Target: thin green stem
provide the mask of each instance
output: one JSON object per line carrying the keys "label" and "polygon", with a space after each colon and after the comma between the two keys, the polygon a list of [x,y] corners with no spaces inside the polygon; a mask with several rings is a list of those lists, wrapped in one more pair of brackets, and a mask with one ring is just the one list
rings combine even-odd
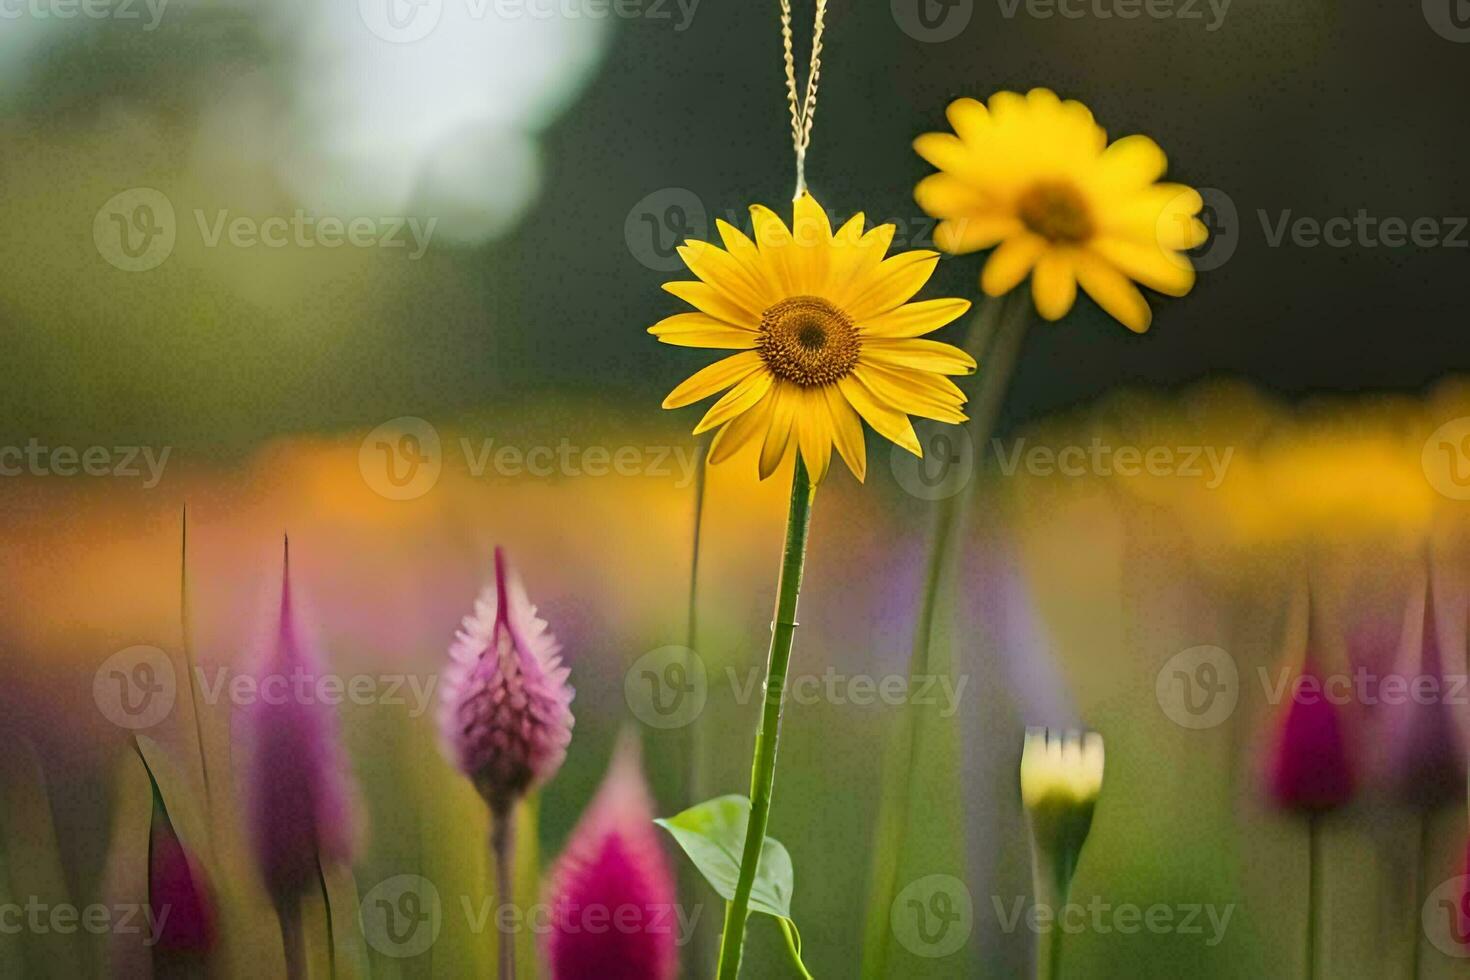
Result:
{"label": "thin green stem", "polygon": [[504,915],[503,910],[514,903],[513,880],[513,866],[515,850],[515,829],[516,809],[513,804],[502,812],[492,812],[491,848],[495,865],[496,908],[503,912],[497,917],[500,924],[498,937],[498,980],[514,980],[516,973],[515,948],[515,934],[509,925],[509,917]]}
{"label": "thin green stem", "polygon": [[1308,890],[1305,965],[1305,980],[1315,980],[1316,970],[1317,918],[1319,911],[1320,885],[1320,861],[1319,846],[1320,840],[1319,817],[1313,813],[1307,820],[1308,840]]}
{"label": "thin green stem", "polygon": [[798,453],[793,481],[768,661],[765,700],[760,728],[756,739],[751,784],[751,809],[746,831],[739,876],[733,900],[727,903],[718,968],[718,980],[734,980],[738,977],[749,902],[766,833],[773,790],[784,690],[792,645],[797,624],[796,614],[805,558],[815,488]]}

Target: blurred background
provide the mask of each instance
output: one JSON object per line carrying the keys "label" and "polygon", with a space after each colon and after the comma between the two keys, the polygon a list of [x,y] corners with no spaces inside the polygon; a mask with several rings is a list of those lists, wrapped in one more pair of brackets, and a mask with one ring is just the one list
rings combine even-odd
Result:
{"label": "blurred background", "polygon": [[[430,680],[502,543],[569,652],[579,725],[568,762],[539,805],[543,860],[560,851],[625,725],[638,727],[660,813],[743,787],[755,713],[746,674],[763,661],[785,501],[780,477],[757,487],[739,458],[709,476],[693,644],[687,608],[696,489],[693,415],[660,412],[661,397],[708,356],[658,345],[643,330],[680,306],[657,287],[679,268],[673,246],[760,201],[783,211],[793,181],[776,6],[680,0],[394,0],[259,2],[0,0],[0,426],[0,558],[5,729],[35,751],[65,890],[78,901],[105,891],[130,730],[100,711],[93,683],[109,657],[140,644],[163,649],[181,669],[180,518],[188,505],[192,653],[205,667],[244,663],[269,612],[284,530],[333,669]],[[1470,466],[1463,308],[1469,143],[1459,94],[1470,79],[1470,25],[1458,0],[1341,5],[1311,0],[1183,0],[1138,9],[1121,0],[895,0],[831,7],[808,181],[825,207],[897,224],[899,246],[933,245],[911,188],[929,170],[909,147],[955,97],[1043,85],[1088,104],[1111,137],[1146,132],[1170,154],[1169,177],[1203,189],[1213,239],[1195,256],[1200,284],[1183,300],[1155,298],[1151,333],[1133,336],[1084,299],[1066,320],[1030,332],[997,427],[1004,453],[971,444],[963,459],[972,506],[946,629],[956,683],[953,712],[930,711],[940,749],[914,758],[943,789],[924,835],[945,841],[899,863],[902,880],[951,875],[973,902],[969,936],[957,952],[929,957],[897,924],[882,976],[1024,976],[1037,936],[1008,916],[1030,894],[1029,857],[1014,775],[1025,724],[1089,724],[1108,738],[1108,781],[1077,888],[1112,902],[1233,909],[1223,935],[1087,933],[1068,939],[1067,976],[1303,976],[1305,852],[1301,823],[1269,812],[1257,789],[1274,705],[1255,671],[1299,663],[1306,640],[1300,599],[1310,570],[1334,636],[1368,636],[1387,659],[1418,645],[1426,547],[1434,553],[1447,670],[1465,672],[1462,462]],[[816,976],[857,976],[864,931],[883,745],[912,707],[819,697],[788,714],[773,826],[796,862],[795,914]],[[935,502],[928,480],[873,439],[866,487],[837,472],[819,494],[797,670],[879,678],[906,673]],[[1315,928],[1319,976],[1451,976],[1458,964],[1416,919],[1435,886],[1464,871],[1465,807],[1425,815],[1365,804],[1325,830],[1327,909]],[[344,705],[341,712],[368,822],[359,889],[420,866],[403,841],[439,835],[478,854],[480,830],[432,813],[453,781],[410,690],[403,704]],[[1002,465],[1017,447],[1087,445],[1213,450],[1220,475],[1078,478]],[[1242,676],[1237,709],[1205,730],[1180,725],[1155,685],[1172,656],[1202,645],[1226,650]],[[691,643],[709,671],[707,707],[687,726],[656,728],[624,682],[650,652]],[[480,963],[454,937],[413,958],[362,950],[379,975],[449,975]],[[977,295],[978,260],[944,258],[925,295]],[[776,932],[754,924],[749,976],[787,976]],[[685,964],[708,952],[720,910],[710,892],[683,893],[707,914]],[[185,755],[191,721],[180,706],[148,731]],[[103,969],[102,945],[75,940],[60,955],[89,974]],[[228,709],[205,739],[228,758]],[[21,868],[24,835],[10,819],[7,861]],[[5,962],[40,971],[34,948],[11,947]],[[800,53],[810,11],[796,4]]]}

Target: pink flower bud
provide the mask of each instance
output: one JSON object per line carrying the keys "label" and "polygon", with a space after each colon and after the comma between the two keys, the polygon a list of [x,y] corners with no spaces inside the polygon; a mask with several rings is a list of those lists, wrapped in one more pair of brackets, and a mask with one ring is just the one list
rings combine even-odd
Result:
{"label": "pink flower bud", "polygon": [[1309,653],[1301,675],[1295,681],[1277,732],[1268,775],[1270,796],[1275,804],[1285,810],[1326,811],[1346,804],[1354,794],[1355,783],[1336,705],[1324,693]]}
{"label": "pink flower bud", "polygon": [[251,756],[249,792],[250,820],[256,859],[267,888],[277,900],[292,899],[318,881],[320,863],[346,863],[352,859],[355,841],[350,800],[353,796],[332,709],[312,695],[322,671],[318,656],[306,641],[293,613],[288,544],[283,571],[278,629],[257,674],[260,693],[248,718]]}
{"label": "pink flower bud", "polygon": [[550,877],[551,928],[544,945],[553,980],[672,980],[678,972],[677,931],[681,926],[675,882],[653,825],[653,806],[641,771],[636,738],[623,738],[596,797],[580,819]]}
{"label": "pink flower bud", "polygon": [[204,954],[213,948],[216,937],[215,914],[203,868],[187,852],[162,809],[155,808],[149,844],[149,903],[153,921],[160,924],[156,950],[187,954]]}
{"label": "pink flower bud", "polygon": [[502,550],[495,549],[495,582],[485,588],[474,605],[474,614],[465,618],[450,650],[452,662],[442,681],[440,722],[446,753],[452,762],[472,780],[495,814],[502,817],[513,804],[533,787],[552,779],[563,762],[574,722],[569,706],[574,693],[567,683],[569,669],[561,664],[560,648],[543,620],[539,619],[518,577],[508,571]]}

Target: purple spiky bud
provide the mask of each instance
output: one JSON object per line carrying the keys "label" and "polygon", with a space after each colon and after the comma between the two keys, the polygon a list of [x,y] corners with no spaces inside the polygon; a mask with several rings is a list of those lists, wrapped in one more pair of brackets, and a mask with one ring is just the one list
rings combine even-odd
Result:
{"label": "purple spiky bud", "polygon": [[552,980],[580,980],[589,976],[607,980],[671,980],[678,972],[677,931],[683,919],[678,910],[675,880],[654,829],[652,802],[641,771],[637,739],[626,735],[620,742],[600,789],[579,821],[549,879],[548,900],[551,907],[551,927],[543,943]]}
{"label": "purple spiky bud", "polygon": [[153,921],[160,923],[156,947],[159,952],[201,956],[213,949],[216,937],[215,914],[204,870],[182,844],[163,810],[156,806],[151,829],[149,848],[149,903]]}
{"label": "purple spiky bud", "polygon": [[321,661],[297,620],[290,583],[289,542],[284,556],[278,626],[257,670],[260,695],[248,716],[251,753],[249,794],[250,818],[255,855],[265,885],[277,901],[292,901],[319,880],[319,864],[350,863],[355,845],[351,800],[353,793],[332,707],[303,693],[302,679],[311,690],[322,673]]}
{"label": "purple spiky bud", "polygon": [[569,707],[574,692],[567,683],[569,669],[562,665],[559,645],[530,602],[518,576],[508,570],[502,549],[495,549],[495,579],[476,600],[473,615],[465,617],[450,649],[451,663],[442,680],[440,722],[447,756],[474,784],[497,817],[504,816],[518,799],[553,777],[564,761],[574,719]]}

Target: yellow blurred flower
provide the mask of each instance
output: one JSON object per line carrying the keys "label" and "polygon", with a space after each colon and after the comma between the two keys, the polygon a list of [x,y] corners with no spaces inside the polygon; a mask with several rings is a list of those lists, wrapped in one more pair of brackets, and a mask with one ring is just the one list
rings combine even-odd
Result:
{"label": "yellow blurred flower", "polygon": [[939,248],[958,254],[996,247],[984,266],[980,287],[992,297],[1007,293],[1031,274],[1035,308],[1047,320],[1057,320],[1071,310],[1079,284],[1104,310],[1137,333],[1148,329],[1152,312],[1134,281],[1166,295],[1182,296],[1192,288],[1196,273],[1182,252],[1204,243],[1208,232],[1196,216],[1203,206],[1198,192],[1184,185],[1158,182],[1167,167],[1164,152],[1148,137],[1133,134],[1110,144],[1086,106],[1039,87],[1024,95],[1007,91],[993,94],[988,105],[965,97],[950,104],[946,115],[955,133],[926,133],[913,143],[918,154],[941,171],[920,181],[914,197],[929,215],[941,219],[934,236]]}
{"label": "yellow blurred flower", "polygon": [[1023,803],[1028,810],[1049,806],[1090,806],[1099,796],[1103,781],[1104,763],[1104,748],[1102,736],[1095,732],[1062,731],[1034,726],[1026,731],[1020,770],[1020,784]]}
{"label": "yellow blurred flower", "polygon": [[948,344],[921,338],[965,313],[970,302],[956,298],[908,302],[928,280],[940,256],[932,251],[909,251],[884,259],[895,229],[885,224],[864,232],[864,216],[859,212],[834,233],[824,212],[809,193],[795,201],[792,228],[766,207],[752,206],[754,241],[725,221],[716,222],[725,248],[689,241],[678,252],[699,281],[668,282],[664,288],[698,310],[668,317],[648,329],[664,343],[740,351],[701,370],[674,389],[662,404],[668,409],[683,407],[727,389],[693,431],[718,429],[710,449],[710,463],[719,463],[747,444],[760,444],[759,475],[763,480],[776,470],[792,445],[797,446],[815,484],[826,474],[833,445],[860,481],[867,467],[861,419],[881,435],[917,455],[923,453],[908,416],[913,415],[952,423],[963,421],[964,394],[946,376],[972,373],[976,367],[973,357]]}

